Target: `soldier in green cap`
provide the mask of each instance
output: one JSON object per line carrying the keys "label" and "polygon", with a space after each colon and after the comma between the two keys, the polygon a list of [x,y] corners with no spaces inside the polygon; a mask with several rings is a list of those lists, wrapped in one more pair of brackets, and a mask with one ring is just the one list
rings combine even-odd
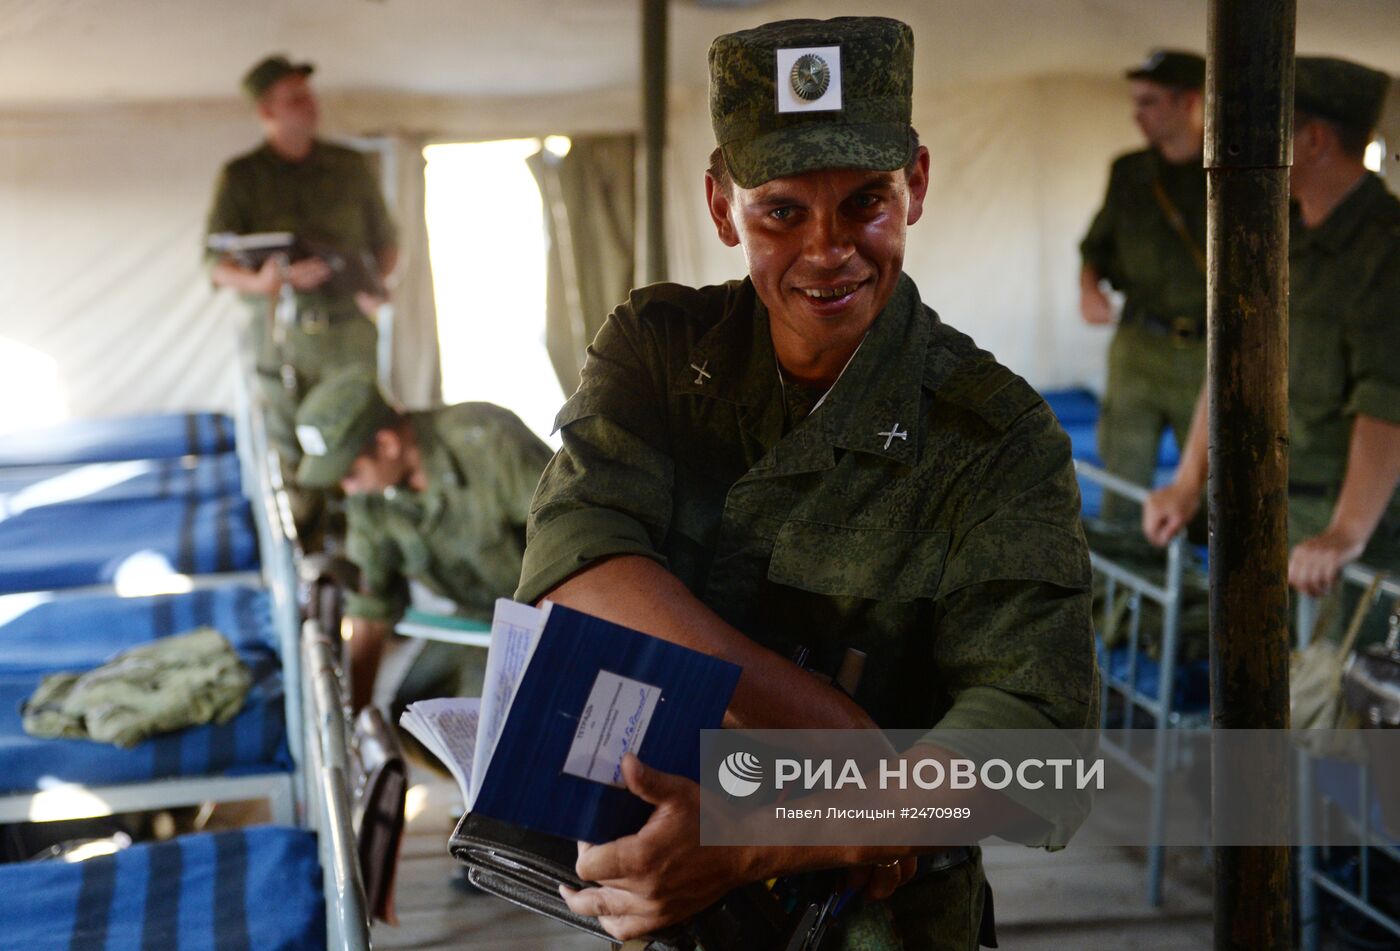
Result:
{"label": "soldier in green cap", "polygon": [[[287,232],[363,266],[382,281],[392,273],[397,259],[396,233],[377,182],[362,154],[318,139],[319,107],[308,79],[314,67],[276,54],[259,62],[243,77],[242,88],[253,104],[266,139],[259,147],[226,163],[221,172],[207,219],[206,235]],[[269,439],[282,458],[287,476],[293,474],[300,452],[291,429],[297,401],[322,377],[344,367],[375,368],[377,347],[373,316],[383,302],[382,288],[354,290],[346,280],[337,279],[323,253],[287,263],[272,255],[256,270],[210,252],[213,283],[240,291],[252,312],[252,346],[265,406]],[[279,343],[269,320],[285,284],[295,291],[295,319]],[[291,485],[295,518],[300,529],[310,529],[320,511],[320,496]]]}
{"label": "soldier in green cap", "polygon": [[[460,616],[489,622],[497,598],[510,596],[519,580],[525,523],[532,494],[551,452],[512,412],[489,403],[464,403],[428,411],[402,413],[389,405],[371,376],[349,370],[320,383],[309,393],[296,414],[296,433],[304,452],[296,475],[303,485],[323,489],[339,485],[347,495],[347,556],[361,571],[361,590],[349,596],[345,613],[351,620],[352,699],[356,710],[369,701],[386,638],[406,605],[409,579],[454,603]],[[423,649],[398,691],[394,713],[413,700],[434,696],[479,694],[485,651],[432,641]]]}
{"label": "soldier in green cap", "polygon": [[[1289,382],[1289,583],[1305,595],[1326,594],[1345,565],[1356,560],[1383,571],[1400,571],[1400,499],[1395,490],[1400,477],[1400,202],[1362,162],[1391,80],[1386,74],[1339,58],[1297,57],[1291,194],[1296,203],[1290,229]],[[1207,475],[1206,399],[1202,392],[1186,453],[1172,483],[1151,496],[1142,516],[1148,538],[1162,545],[1198,510]]]}
{"label": "soldier in green cap", "polygon": [[[663,283],[638,290],[614,311],[591,346],[579,387],[556,417],[564,444],[546,470],[534,500],[518,600],[568,604],[727,659],[743,667],[725,724],[750,728],[912,728],[928,730],[925,741],[898,755],[949,756],[951,728],[1044,728],[1047,747],[1072,753],[1065,732],[1097,724],[1097,691],[1089,608],[1089,567],[1068,440],[1035,390],[927,308],[902,266],[907,228],[921,219],[930,160],[911,127],[913,34],[905,24],[878,16],[780,22],[717,38],[710,49],[711,113],[718,146],[705,181],[708,204],[719,239],[746,252],[746,279],[699,289]],[[658,808],[637,836],[582,848],[577,872],[597,886],[565,895],[574,912],[596,916],[618,938],[642,934],[692,914],[742,883],[818,868],[849,867],[867,901],[842,913],[840,947],[969,949],[992,937],[991,908],[973,829],[967,846],[920,857],[914,847],[698,848],[696,784],[625,760],[627,787]],[[985,790],[966,799],[980,822],[1032,845],[1059,843],[1083,816],[1050,824],[1011,799]],[[798,649],[829,675],[849,647],[868,654],[859,688],[849,697],[789,660]]]}
{"label": "soldier in green cap", "polygon": [[[1112,165],[1105,200],[1081,244],[1081,316],[1097,326],[1114,323],[1113,308],[1103,288],[1105,282],[1125,296],[1122,311],[1109,351],[1107,380],[1099,431],[1098,452],[1107,470],[1139,485],[1151,485],[1163,431],[1170,425],[1180,446],[1188,430],[1195,398],[1204,377],[1206,300],[1205,258],[1206,178],[1202,160],[1204,60],[1198,55],[1182,51],[1158,50],[1129,72],[1134,117],[1149,147],[1120,156]],[[1102,514],[1108,519],[1130,518],[1129,502],[1106,497]]]}

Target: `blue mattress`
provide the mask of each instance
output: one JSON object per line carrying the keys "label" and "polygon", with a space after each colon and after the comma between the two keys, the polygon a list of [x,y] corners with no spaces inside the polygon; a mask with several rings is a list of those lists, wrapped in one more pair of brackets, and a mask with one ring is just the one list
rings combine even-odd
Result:
{"label": "blue mattress", "polygon": [[164,636],[181,633],[205,624],[218,629],[237,649],[276,648],[277,640],[271,616],[271,599],[266,591],[238,586],[225,588],[203,589],[184,594],[133,598],[97,596],[53,600],[49,593],[0,595],[0,669],[9,673],[84,669],[100,665],[119,652]]}
{"label": "blue mattress", "polygon": [[0,470],[0,514],[6,515],[46,505],[91,501],[123,501],[139,499],[183,497],[209,498],[242,494],[240,464],[236,453],[221,453],[216,455],[58,466],[33,466]]}
{"label": "blue mattress", "polygon": [[[1070,438],[1073,458],[1098,466],[1103,464],[1097,449],[1097,431],[1100,409],[1098,398],[1090,391],[1082,389],[1047,391],[1042,394]],[[1173,475],[1179,461],[1179,452],[1173,431],[1169,427],[1163,434],[1159,447],[1157,469],[1154,478],[1154,486],[1164,485]],[[1103,490],[1097,483],[1080,478],[1080,486],[1083,516],[1096,517],[1102,509]]]}
{"label": "blue mattress", "polygon": [[8,433],[0,444],[0,467],[31,465],[50,465],[175,457],[229,452],[234,449],[235,430],[232,420],[223,414],[209,413],[151,415],[104,419],[83,419]]}
{"label": "blue mattress", "polygon": [[1085,423],[1094,424],[1099,416],[1099,399],[1094,393],[1086,389],[1080,388],[1046,392],[1042,395],[1062,425],[1067,428],[1073,425]]}
{"label": "blue mattress", "polygon": [[215,499],[145,499],[118,503],[88,502],[49,506],[22,512],[0,521],[0,593],[45,590],[114,582],[120,568],[158,573],[201,574],[254,569],[258,562],[257,543],[248,503],[241,497],[227,496]]}
{"label": "blue mattress", "polygon": [[19,707],[35,690],[44,672],[0,669],[0,781],[0,794],[41,790],[57,783],[114,784],[182,776],[261,773],[290,770],[290,758],[286,747],[283,686],[276,655],[265,647],[239,651],[256,678],[240,713],[226,724],[201,726],[156,736],[130,749],[85,740],[33,738],[23,732]]}
{"label": "blue mattress", "polygon": [[[1329,798],[1344,813],[1354,819],[1360,819],[1360,768],[1354,763],[1327,759],[1313,759],[1312,763],[1315,794]],[[1377,839],[1400,847],[1400,842],[1388,835],[1379,795],[1372,779],[1370,820],[1372,829]]]}
{"label": "blue mattress", "polygon": [[[1177,669],[1173,681],[1173,710],[1180,713],[1198,712],[1209,709],[1209,659],[1202,659]],[[1139,650],[1135,678],[1137,691],[1155,699],[1159,690],[1160,662]],[[1097,643],[1098,662],[1104,674],[1121,682],[1128,678],[1130,652],[1126,646],[1118,646],[1106,657],[1102,643]]]}
{"label": "blue mattress", "polygon": [[326,948],[325,909],[316,837],[304,830],[269,826],[184,836],[164,842],[141,844],[112,855],[72,864],[55,861],[17,863],[0,866],[0,930],[6,947],[36,951],[296,951]]}

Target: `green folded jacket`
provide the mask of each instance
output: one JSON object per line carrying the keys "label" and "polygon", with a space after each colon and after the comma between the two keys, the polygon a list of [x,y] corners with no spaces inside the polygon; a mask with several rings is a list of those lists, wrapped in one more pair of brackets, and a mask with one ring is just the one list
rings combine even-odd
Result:
{"label": "green folded jacket", "polygon": [[222,634],[210,627],[201,627],[184,634],[169,637],[120,653],[107,663],[84,673],[65,672],[46,676],[22,709],[24,731],[35,737],[89,739],[128,749],[154,734],[212,722],[226,723],[240,711],[252,682],[251,673]]}

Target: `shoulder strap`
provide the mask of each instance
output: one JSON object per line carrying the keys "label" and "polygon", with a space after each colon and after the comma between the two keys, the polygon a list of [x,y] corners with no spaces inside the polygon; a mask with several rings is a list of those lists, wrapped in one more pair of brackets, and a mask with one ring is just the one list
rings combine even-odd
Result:
{"label": "shoulder strap", "polygon": [[1160,177],[1154,168],[1152,183],[1154,197],[1173,229],[1185,245],[1199,271],[1205,276],[1207,270],[1207,260],[1204,252],[1187,229],[1183,216],[1167,194],[1160,181]]}

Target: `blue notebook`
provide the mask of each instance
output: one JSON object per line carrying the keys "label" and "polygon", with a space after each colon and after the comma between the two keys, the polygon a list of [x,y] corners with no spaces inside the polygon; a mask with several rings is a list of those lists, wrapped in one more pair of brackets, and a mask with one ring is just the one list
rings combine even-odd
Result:
{"label": "blue notebook", "polygon": [[739,679],[738,666],[557,604],[538,609],[504,600],[497,603],[467,800],[471,811],[551,835],[597,843],[637,832],[653,808],[626,790],[619,771],[623,751],[633,751],[645,764],[666,772],[698,779],[700,730],[718,728]]}

